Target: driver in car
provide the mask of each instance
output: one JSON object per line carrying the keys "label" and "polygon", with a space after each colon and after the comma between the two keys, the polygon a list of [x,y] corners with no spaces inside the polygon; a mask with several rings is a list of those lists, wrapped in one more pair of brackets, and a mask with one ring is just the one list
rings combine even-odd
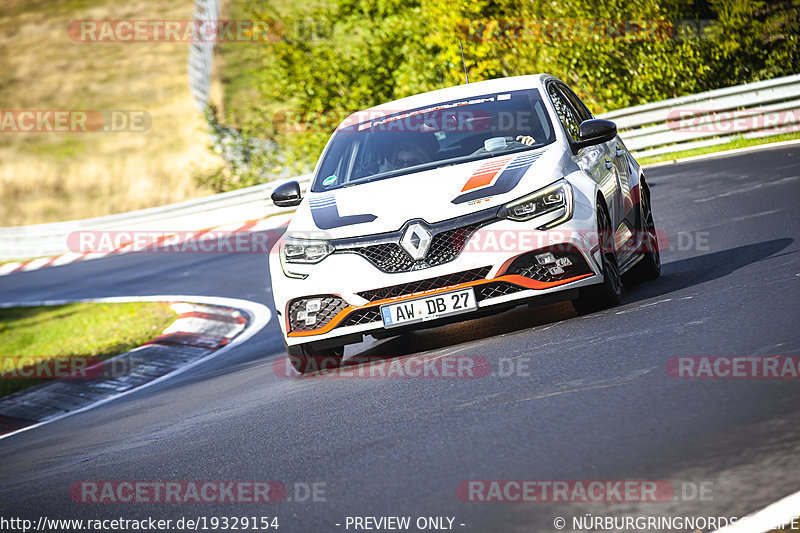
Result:
{"label": "driver in car", "polygon": [[430,159],[422,148],[410,142],[406,141],[401,143],[396,147],[392,156],[388,162],[393,170],[408,168],[429,162]]}

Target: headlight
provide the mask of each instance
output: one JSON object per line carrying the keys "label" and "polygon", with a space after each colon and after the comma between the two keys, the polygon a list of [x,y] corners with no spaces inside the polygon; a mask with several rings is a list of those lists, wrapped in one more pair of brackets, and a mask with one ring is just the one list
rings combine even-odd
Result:
{"label": "headlight", "polygon": [[520,199],[507,204],[500,210],[499,215],[503,218],[519,221],[527,221],[549,213],[561,211],[561,216],[543,226],[543,228],[548,228],[561,223],[571,218],[573,210],[573,193],[571,185],[564,179]]}
{"label": "headlight", "polygon": [[311,241],[293,240],[286,238],[282,250],[283,259],[288,263],[318,263],[333,252],[333,246],[324,241]]}

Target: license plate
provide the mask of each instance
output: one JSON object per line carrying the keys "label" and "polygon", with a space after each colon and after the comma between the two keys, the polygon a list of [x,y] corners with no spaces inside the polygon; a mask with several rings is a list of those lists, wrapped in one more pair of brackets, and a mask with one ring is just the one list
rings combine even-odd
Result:
{"label": "license plate", "polygon": [[468,288],[397,303],[381,306],[381,312],[385,328],[392,327],[430,320],[446,316],[465,312],[477,309],[475,297],[473,288]]}

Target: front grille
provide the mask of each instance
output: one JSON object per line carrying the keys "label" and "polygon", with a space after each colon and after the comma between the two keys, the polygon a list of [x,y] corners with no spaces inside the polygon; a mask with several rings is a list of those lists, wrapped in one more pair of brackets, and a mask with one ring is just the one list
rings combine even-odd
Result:
{"label": "front grille", "polygon": [[388,273],[403,272],[411,270],[415,261],[396,243],[387,243],[352,249],[353,252],[363,256],[381,270]]}
{"label": "front grille", "polygon": [[[289,321],[290,331],[298,331],[298,332],[315,330],[323,327],[328,324],[335,315],[347,306],[346,302],[340,297],[333,295],[321,295],[299,298],[291,301],[289,305]],[[313,311],[308,311],[308,301],[320,300],[319,310]],[[304,312],[308,316],[314,316],[313,323],[307,323],[306,318],[297,315]]]}
{"label": "front grille", "polygon": [[524,290],[526,288],[502,281],[498,281],[480,285],[476,287],[476,299],[478,302],[491,298],[503,296]]}
{"label": "front grille", "polygon": [[337,327],[351,326],[365,324],[380,321],[382,320],[380,308],[377,306],[357,310],[349,314]]}
{"label": "front grille", "polygon": [[[592,272],[581,253],[573,246],[558,245],[547,249],[538,250],[521,255],[510,265],[504,274],[518,275],[542,282],[554,282]],[[571,264],[560,267],[561,273],[558,268],[554,269],[555,263],[540,264],[536,256],[548,252],[552,253],[556,260],[565,259]]]}
{"label": "front grille", "polygon": [[432,266],[446,263],[455,259],[461,252],[469,239],[477,229],[483,225],[483,223],[477,223],[466,226],[449,230],[436,234],[433,238],[427,256],[424,261]]}
{"label": "front grille", "polygon": [[410,282],[366,291],[359,292],[358,295],[371,302],[391,298],[408,295],[424,291],[442,288],[463,283],[485,279],[491,269],[490,265],[485,267]]}
{"label": "front grille", "polygon": [[422,260],[416,261],[396,242],[383,243],[351,248],[342,248],[340,252],[356,253],[363,256],[379,269],[384,272],[389,273],[405,272],[410,271],[417,265],[421,267],[437,266],[451,261],[457,258],[474,232],[487,222],[483,221],[460,227],[442,231],[434,235],[431,240],[431,244],[426,257]]}

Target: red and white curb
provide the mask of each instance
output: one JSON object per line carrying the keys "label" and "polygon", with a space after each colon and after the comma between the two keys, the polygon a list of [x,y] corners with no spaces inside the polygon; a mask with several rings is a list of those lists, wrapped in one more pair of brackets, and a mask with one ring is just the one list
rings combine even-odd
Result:
{"label": "red and white curb", "polygon": [[169,326],[158,336],[146,344],[183,345],[216,349],[226,345],[245,328],[247,319],[237,311],[221,313],[220,308],[183,302],[178,302],[170,305],[178,314],[178,319]]}
{"label": "red and white curb", "polygon": [[[166,234],[153,244],[158,244],[167,239],[180,235],[176,241],[170,241],[172,245],[179,245],[184,241],[200,239],[204,235],[210,233],[216,235],[254,233],[275,230],[287,226],[291,218],[292,214],[269,216],[268,218],[252,220],[243,223],[227,224],[194,231],[188,231],[177,234]],[[108,252],[69,252],[51,257],[43,257],[25,261],[10,262],[0,265],[0,276],[8,275],[14,273],[32,271],[47,267],[66,265],[72,263],[134,252],[133,244],[126,244]]]}
{"label": "red and white curb", "polygon": [[[252,337],[269,323],[271,316],[269,308],[262,304],[242,299],[185,295],[158,295],[72,300],[50,300],[31,302],[0,303],[1,308],[29,306],[62,305],[70,303],[120,303],[148,301],[153,302],[171,302],[179,317],[160,335],[144,346],[106,360],[100,364],[112,366],[116,360],[128,358],[135,352],[151,346],[158,346],[169,351],[169,346],[179,346],[183,349],[199,349],[205,354],[141,383],[134,384],[129,388],[108,394],[97,400],[87,399],[88,403],[72,410],[33,420],[28,424],[0,435],[0,440],[99,406],[169,379],[221,355]],[[19,405],[23,405],[26,392],[36,393],[37,387],[20,391],[18,399],[12,395],[0,401],[0,406],[5,401],[19,401]],[[10,418],[26,418],[11,414]],[[48,387],[49,382],[40,387]]]}

